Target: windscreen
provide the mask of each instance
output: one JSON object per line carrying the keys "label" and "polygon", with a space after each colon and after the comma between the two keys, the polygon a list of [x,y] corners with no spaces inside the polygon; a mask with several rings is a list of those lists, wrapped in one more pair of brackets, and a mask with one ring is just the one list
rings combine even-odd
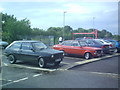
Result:
{"label": "windscreen", "polygon": [[47,47],[44,43],[40,42],[35,42],[34,41],[33,46],[36,50],[46,49]]}

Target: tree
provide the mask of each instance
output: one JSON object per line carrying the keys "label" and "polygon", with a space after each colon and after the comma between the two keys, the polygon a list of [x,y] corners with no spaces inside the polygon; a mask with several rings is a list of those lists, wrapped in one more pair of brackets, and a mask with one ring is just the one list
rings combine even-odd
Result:
{"label": "tree", "polygon": [[32,30],[31,31],[30,25],[30,21],[25,18],[26,19],[20,20],[20,21],[16,19],[17,18],[13,16],[15,15],[12,15],[2,14],[3,18],[2,17],[2,21],[4,21],[4,23],[2,23],[2,36],[3,40],[4,40],[10,43],[13,41],[28,38],[26,37],[30,35]]}

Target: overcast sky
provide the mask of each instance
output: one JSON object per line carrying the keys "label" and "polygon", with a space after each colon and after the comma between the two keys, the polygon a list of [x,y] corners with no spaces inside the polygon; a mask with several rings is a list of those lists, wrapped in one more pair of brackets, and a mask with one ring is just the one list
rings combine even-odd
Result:
{"label": "overcast sky", "polygon": [[[53,1],[54,2],[47,2],[49,1],[43,2],[0,2],[0,12],[6,13],[10,15],[14,15],[18,19],[20,20],[26,18],[30,20],[31,22],[32,28],[35,27],[42,29],[47,29],[50,27],[63,27],[63,12],[66,11],[65,16],[65,25],[68,25],[72,27],[73,29],[82,28],[88,29],[93,27],[99,30],[105,29],[112,33],[113,34],[118,34],[118,2],[107,2],[109,1],[103,2],[86,2],[74,1],[70,1],[66,0],[68,1],[57,2]],[[94,16],[94,20],[93,18]],[[93,23],[94,21],[94,25]]]}

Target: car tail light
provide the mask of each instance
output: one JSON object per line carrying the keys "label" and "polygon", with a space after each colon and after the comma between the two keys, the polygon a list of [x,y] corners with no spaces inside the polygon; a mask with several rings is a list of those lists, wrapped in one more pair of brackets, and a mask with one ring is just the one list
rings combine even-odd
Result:
{"label": "car tail light", "polygon": [[105,48],[105,46],[101,46],[101,48]]}
{"label": "car tail light", "polygon": [[114,47],[112,46],[114,45],[110,44],[111,47]]}

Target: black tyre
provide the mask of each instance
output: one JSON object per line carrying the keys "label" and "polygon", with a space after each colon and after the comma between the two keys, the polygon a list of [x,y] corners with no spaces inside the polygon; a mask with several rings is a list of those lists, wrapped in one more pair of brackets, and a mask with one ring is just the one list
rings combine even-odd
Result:
{"label": "black tyre", "polygon": [[92,57],[92,55],[88,52],[84,54],[84,58],[87,59],[93,58]]}
{"label": "black tyre", "polygon": [[116,48],[114,52],[114,53],[118,53],[118,48]]}
{"label": "black tyre", "polygon": [[42,68],[46,66],[46,63],[44,59],[42,58],[40,58],[38,62],[40,68],[41,67]]}
{"label": "black tyre", "polygon": [[8,59],[10,63],[10,64],[14,64],[16,61],[15,57],[13,55],[9,55],[8,58]]}

